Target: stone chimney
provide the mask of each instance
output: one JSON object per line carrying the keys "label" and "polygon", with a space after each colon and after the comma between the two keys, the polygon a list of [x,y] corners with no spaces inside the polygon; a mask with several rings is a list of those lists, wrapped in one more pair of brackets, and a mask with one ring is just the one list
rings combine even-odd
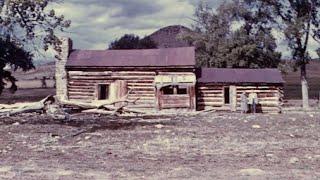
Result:
{"label": "stone chimney", "polygon": [[62,41],[61,47],[61,51],[56,59],[55,65],[56,67],[55,77],[56,81],[56,95],[58,100],[68,100],[67,90],[67,86],[68,82],[67,77],[68,77],[67,72],[65,67],[70,53],[72,49],[72,41],[70,38],[64,37],[59,39]]}

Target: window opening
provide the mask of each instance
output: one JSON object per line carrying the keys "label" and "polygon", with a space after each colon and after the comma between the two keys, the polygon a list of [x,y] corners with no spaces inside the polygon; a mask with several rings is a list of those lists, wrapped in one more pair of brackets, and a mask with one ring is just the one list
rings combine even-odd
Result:
{"label": "window opening", "polygon": [[109,85],[105,84],[100,84],[102,85],[98,85],[98,100],[105,100],[109,99]]}

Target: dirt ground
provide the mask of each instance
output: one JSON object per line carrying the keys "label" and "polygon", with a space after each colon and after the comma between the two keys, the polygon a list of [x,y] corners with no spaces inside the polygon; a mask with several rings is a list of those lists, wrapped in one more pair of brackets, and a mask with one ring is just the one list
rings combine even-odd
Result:
{"label": "dirt ground", "polygon": [[[216,112],[194,116],[183,116],[119,118],[84,114],[72,115],[70,121],[66,122],[55,121],[45,115],[33,114],[27,114],[23,116],[0,118],[0,179],[126,179],[320,179],[320,112],[309,114],[294,112],[277,115],[246,115]],[[20,89],[13,95],[6,91],[0,98],[0,103],[9,103],[29,101],[38,101],[46,96],[54,93],[54,89]],[[286,101],[286,106],[299,106],[299,101]],[[311,102],[316,106],[316,101]]]}
{"label": "dirt ground", "polygon": [[73,115],[70,121],[66,122],[55,121],[43,115],[29,114],[22,116],[0,119],[0,179],[120,179],[320,179],[320,114],[315,113],[307,115],[302,113],[273,115],[247,115],[223,113],[209,113],[196,116],[179,116],[135,118],[118,118],[85,114]]}

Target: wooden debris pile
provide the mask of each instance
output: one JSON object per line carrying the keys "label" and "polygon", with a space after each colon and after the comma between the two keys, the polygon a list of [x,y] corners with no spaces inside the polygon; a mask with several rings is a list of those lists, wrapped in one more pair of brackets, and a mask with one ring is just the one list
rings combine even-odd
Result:
{"label": "wooden debris pile", "polygon": [[28,103],[18,103],[10,105],[2,104],[0,104],[0,116],[5,116],[3,115],[10,116],[15,115],[23,113],[38,112],[43,112],[48,104],[52,104],[55,101],[53,96],[48,96],[42,100],[38,102]]}
{"label": "wooden debris pile", "polygon": [[112,101],[108,100],[102,101],[94,101],[90,103],[86,103],[77,101],[60,101],[61,104],[65,106],[74,107],[80,109],[82,113],[93,113],[109,115],[119,115],[129,113],[140,114],[144,114],[147,112],[141,111],[140,111],[128,108],[128,106],[136,103],[139,99],[140,98],[138,98],[134,100],[128,100],[129,90],[128,94],[127,94],[119,99]]}
{"label": "wooden debris pile", "polygon": [[49,96],[38,102],[28,103],[18,103],[10,105],[0,104],[0,116],[11,116],[19,114],[36,112],[40,113],[44,113],[50,116],[55,119],[64,120],[68,119],[70,117],[67,111],[74,108],[78,109],[82,113],[95,113],[99,114],[112,115],[116,116],[124,114],[144,114],[147,112],[132,109],[128,108],[128,106],[136,103],[139,99],[132,100],[128,100],[129,91],[127,94],[119,99],[111,101],[110,100],[102,101],[94,101],[91,103],[87,103],[76,101],[57,101],[54,96]]}

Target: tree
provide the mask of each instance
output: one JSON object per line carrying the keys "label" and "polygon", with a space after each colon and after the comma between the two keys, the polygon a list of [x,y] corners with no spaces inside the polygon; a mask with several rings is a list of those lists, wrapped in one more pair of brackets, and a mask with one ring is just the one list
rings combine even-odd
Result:
{"label": "tree", "polygon": [[34,55],[42,49],[47,50],[51,47],[59,53],[61,50],[61,42],[54,32],[57,30],[63,31],[70,26],[70,21],[64,19],[64,16],[58,16],[53,9],[48,9],[48,5],[54,2],[54,0],[0,0],[0,48],[0,95],[4,87],[6,81],[10,81],[12,85],[11,89],[13,93],[18,87],[14,84],[16,80],[9,71],[5,70],[6,65],[12,67],[14,70],[21,69],[25,71],[29,70],[34,67],[32,61]]}
{"label": "tree", "polygon": [[233,33],[232,33],[231,37],[229,41],[226,45],[227,51],[222,55],[225,55],[219,58],[225,59],[228,67],[237,68],[277,68],[281,60],[281,53],[275,52],[277,46],[275,40],[270,31],[264,30],[265,31],[258,30],[256,34],[252,35],[249,33],[243,27]]}
{"label": "tree", "polygon": [[[271,33],[271,29],[263,26],[255,27],[253,22],[258,20],[257,19],[254,14],[250,14],[247,10],[237,7],[235,3],[227,3],[220,6],[216,12],[206,4],[200,3],[195,13],[195,17],[194,32],[185,34],[183,35],[183,39],[188,41],[196,46],[196,51],[197,61],[199,66],[216,67],[247,68],[258,68],[277,67],[280,61],[281,55],[280,53],[274,52],[277,46],[274,38]],[[235,21],[239,23],[239,21],[244,21],[243,25],[240,28],[233,30],[234,23]]]}
{"label": "tree", "polygon": [[308,52],[309,42],[311,38],[312,38],[318,42],[320,42],[320,31],[319,27],[320,21],[320,0],[267,0],[269,1],[261,0],[244,0],[242,5],[248,6],[250,10],[255,10],[257,6],[262,6],[264,10],[269,11],[268,13],[272,18],[273,24],[276,24],[279,30],[283,33],[285,37],[292,54],[292,59],[296,61],[296,67],[300,67],[301,77],[303,107],[306,111],[309,107],[308,87],[306,67],[309,62],[311,58]]}
{"label": "tree", "polygon": [[142,39],[141,40],[139,36],[136,36],[132,34],[126,34],[119,39],[118,39],[110,43],[109,48],[114,50],[117,49],[152,49],[157,48],[157,46],[155,42],[153,41],[148,37],[146,37]]}
{"label": "tree", "polygon": [[5,40],[4,39],[0,39],[0,87],[0,93],[1,95],[3,89],[6,84],[5,81],[11,82],[11,86],[10,91],[14,93],[17,89],[16,83],[15,85],[16,80],[12,75],[10,71],[3,69],[8,65],[12,67],[16,70],[16,69],[20,68],[25,71],[35,67],[32,65],[32,54],[26,51],[12,42],[11,42],[9,38]]}

